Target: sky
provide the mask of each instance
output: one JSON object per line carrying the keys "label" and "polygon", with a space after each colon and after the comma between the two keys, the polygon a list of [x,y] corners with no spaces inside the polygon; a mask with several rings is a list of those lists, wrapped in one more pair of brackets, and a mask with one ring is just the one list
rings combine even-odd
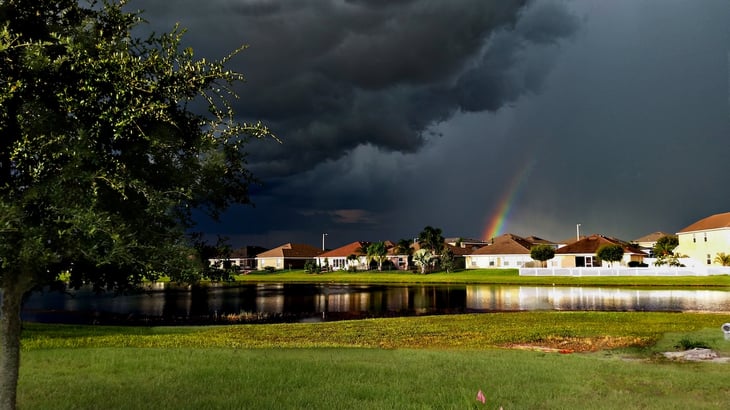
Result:
{"label": "sky", "polygon": [[327,249],[353,242],[411,239],[428,226],[440,228],[446,237],[486,239],[505,233],[562,241],[580,235],[600,234],[631,240],[658,231],[673,233],[708,215],[730,211],[730,142],[730,2],[723,0],[544,0],[534,1],[478,0],[205,0],[135,0],[130,7],[142,9],[150,31],[168,31],[176,22],[188,30],[183,42],[202,58],[221,58],[243,44],[249,47],[228,65],[247,76],[233,105],[242,120],[263,122],[280,138],[253,141],[247,146],[249,166],[261,184],[252,189],[253,206],[233,206],[216,222],[201,216],[198,231],[228,237],[231,244],[273,247],[289,242],[320,246],[325,232]]}

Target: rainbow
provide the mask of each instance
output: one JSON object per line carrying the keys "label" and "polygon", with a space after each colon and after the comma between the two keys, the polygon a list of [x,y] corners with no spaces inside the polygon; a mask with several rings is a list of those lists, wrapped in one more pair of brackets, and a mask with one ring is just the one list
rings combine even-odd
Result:
{"label": "rainbow", "polygon": [[502,233],[508,217],[516,200],[531,172],[536,161],[532,160],[526,163],[519,172],[513,176],[508,187],[500,198],[496,210],[489,219],[485,227],[482,237],[485,241],[489,241]]}

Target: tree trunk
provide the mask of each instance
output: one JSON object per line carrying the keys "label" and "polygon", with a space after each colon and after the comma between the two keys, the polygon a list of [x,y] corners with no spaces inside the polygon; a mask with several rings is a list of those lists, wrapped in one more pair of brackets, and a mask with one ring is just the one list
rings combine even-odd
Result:
{"label": "tree trunk", "polygon": [[22,288],[13,286],[2,287],[2,302],[0,314],[0,410],[14,410],[16,407],[16,395],[20,361],[20,346],[21,320],[20,316],[23,296],[25,292]]}

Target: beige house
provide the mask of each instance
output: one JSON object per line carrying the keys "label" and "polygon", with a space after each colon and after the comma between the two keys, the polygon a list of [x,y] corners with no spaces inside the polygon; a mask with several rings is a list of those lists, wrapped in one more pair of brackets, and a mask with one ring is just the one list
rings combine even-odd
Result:
{"label": "beige house", "polygon": [[[497,237],[493,239],[493,243],[482,247],[465,256],[467,269],[496,268],[518,268],[532,265],[534,261],[531,257],[531,248],[535,243],[525,238],[509,233]],[[551,242],[543,240],[539,238],[534,238],[540,241],[539,244],[552,244]],[[549,260],[547,266],[551,266]]]}
{"label": "beige house", "polygon": [[700,220],[688,226],[677,233],[679,244],[675,249],[675,253],[683,256],[683,261],[689,260],[688,266],[692,265],[696,266],[719,265],[714,261],[718,253],[730,254],[730,212],[710,216]]}
{"label": "beige house", "polygon": [[664,232],[658,231],[659,232],[654,232],[633,240],[632,242],[638,245],[640,249],[650,255],[650,257],[654,257],[653,254],[653,249],[659,239],[666,236],[670,236],[671,235]]}
{"label": "beige house", "polygon": [[313,260],[324,251],[320,249],[306,244],[296,244],[288,243],[265,252],[261,253],[256,256],[257,270],[263,270],[267,268],[273,268],[277,270],[286,269],[302,269],[307,261]]}
{"label": "beige house", "polygon": [[619,245],[623,247],[624,251],[623,259],[620,261],[620,265],[627,266],[630,262],[643,263],[643,259],[648,255],[637,247],[623,241],[601,235],[592,235],[583,238],[580,240],[557,249],[555,253],[555,259],[558,266],[566,268],[581,267],[602,267],[602,261],[595,256],[599,248],[604,245]]}

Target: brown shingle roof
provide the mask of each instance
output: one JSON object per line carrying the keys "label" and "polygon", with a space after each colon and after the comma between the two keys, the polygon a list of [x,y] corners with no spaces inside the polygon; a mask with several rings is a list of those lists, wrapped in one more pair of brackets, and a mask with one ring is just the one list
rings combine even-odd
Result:
{"label": "brown shingle roof", "polygon": [[269,258],[273,257],[296,258],[301,258],[314,257],[319,255],[323,252],[318,248],[305,244],[297,244],[287,243],[271,250],[258,254],[256,258]]}
{"label": "brown shingle roof", "polygon": [[717,214],[705,218],[698,221],[690,225],[679,231],[679,233],[683,233],[697,231],[702,231],[714,229],[730,228],[730,212],[725,213]]}
{"label": "brown shingle roof", "polygon": [[625,253],[645,255],[645,253],[631,246],[626,242],[613,238],[607,237],[600,235],[591,235],[573,243],[560,248],[555,251],[556,254],[595,254],[599,248],[603,245],[615,244],[623,247]]}
{"label": "brown shingle roof", "polygon": [[521,237],[511,234],[505,234],[493,239],[495,240],[493,244],[482,247],[471,253],[473,255],[494,255],[517,254],[530,254],[530,249],[533,244]]}

